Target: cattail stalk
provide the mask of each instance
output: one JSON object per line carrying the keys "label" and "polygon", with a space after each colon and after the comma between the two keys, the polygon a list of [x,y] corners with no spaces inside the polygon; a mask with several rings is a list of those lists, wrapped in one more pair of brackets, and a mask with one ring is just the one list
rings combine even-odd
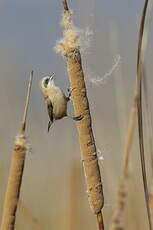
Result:
{"label": "cattail stalk", "polygon": [[139,35],[138,47],[137,62],[137,79],[136,77],[137,83],[137,103],[138,119],[138,123],[139,141],[140,155],[141,163],[142,175],[144,188],[145,200],[148,218],[149,225],[149,229],[151,230],[153,229],[152,225],[150,209],[149,204],[149,195],[148,188],[146,171],[145,158],[144,142],[143,123],[142,96],[142,81],[144,65],[144,49],[143,44],[144,34],[144,30],[147,12],[147,8],[148,6],[149,0],[145,0],[140,26]]}
{"label": "cattail stalk", "polygon": [[15,227],[16,214],[17,208],[20,192],[21,185],[24,167],[26,153],[27,151],[27,140],[25,134],[26,124],[27,114],[30,96],[32,82],[33,76],[33,72],[32,70],[30,77],[26,102],[23,118],[21,127],[20,131],[15,140],[12,156],[11,164],[10,168],[8,182],[5,197],[4,204],[3,213],[2,217],[1,230],[13,230]]}
{"label": "cattail stalk", "polygon": [[65,29],[63,34],[65,34],[63,38],[57,45],[57,49],[60,53],[66,57],[67,64],[67,68],[70,84],[70,88],[72,95],[71,97],[73,102],[75,115],[78,116],[82,115],[82,120],[77,121],[77,127],[79,136],[81,152],[82,154],[82,159],[84,170],[87,188],[88,198],[91,209],[93,213],[97,215],[98,224],[100,230],[104,230],[104,227],[102,213],[101,211],[104,204],[103,192],[102,187],[101,176],[98,162],[97,153],[94,136],[92,129],[92,124],[86,87],[85,83],[83,70],[82,68],[81,55],[79,49],[79,37],[73,26],[71,15],[73,13],[69,10],[68,5],[66,0],[63,0],[64,12],[62,23]]}
{"label": "cattail stalk", "polygon": [[128,173],[129,159],[129,155],[131,151],[134,135],[135,128],[136,124],[137,106],[136,102],[136,97],[134,97],[133,105],[132,105],[129,122],[128,125],[128,130],[126,139],[125,148],[123,153],[122,168],[121,166],[120,178],[117,195],[116,204],[113,214],[110,230],[123,230],[124,228],[122,221],[122,217],[125,211],[127,200],[127,187]]}
{"label": "cattail stalk", "polygon": [[[150,214],[151,220],[153,223],[153,185],[151,185],[151,188],[149,194],[149,202]],[[152,182],[152,181],[151,180],[151,182]]]}
{"label": "cattail stalk", "polygon": [[143,42],[144,30],[146,14],[148,4],[148,0],[145,1],[145,2],[140,25],[139,38],[138,46],[137,61],[137,65],[136,86],[133,106],[131,112],[131,117],[129,122],[127,139],[127,143],[125,147],[125,151],[123,156],[123,160],[121,172],[121,176],[118,190],[116,208],[114,211],[110,230],[123,230],[124,228],[122,224],[122,217],[124,213],[125,207],[126,209],[127,193],[127,188],[128,170],[129,154],[131,149],[133,136],[134,132],[136,116],[137,113],[138,117],[138,122],[139,138],[140,150],[141,162],[143,179],[145,195],[147,211],[150,230],[152,230],[151,217],[149,206],[148,201],[149,203],[149,198],[147,182],[144,153],[143,129],[142,110],[141,92],[142,78],[144,59],[143,61],[144,56],[144,52],[145,48]]}
{"label": "cattail stalk", "polygon": [[151,218],[153,224],[153,145],[152,141],[153,139],[152,122],[151,111],[149,105],[148,98],[149,100],[148,95],[148,90],[147,86],[146,77],[147,77],[145,69],[143,71],[143,77],[142,82],[143,80],[142,84],[144,96],[144,101],[146,113],[146,118],[148,134],[149,149],[150,153],[151,167],[151,187],[149,193],[149,203]]}
{"label": "cattail stalk", "polygon": [[77,122],[77,126],[79,134],[80,145],[82,153],[82,159],[85,175],[87,185],[88,197],[91,209],[96,214],[98,214],[98,220],[100,220],[100,212],[102,208],[103,204],[103,198],[101,178],[98,162],[97,155],[96,147],[91,125],[91,119],[85,85],[83,72],[82,69],[80,52],[77,50],[75,50],[75,54],[70,52],[67,58],[67,62],[68,74],[70,79],[71,87],[73,90],[73,96],[74,110],[76,115],[80,115],[84,118],[81,121]]}

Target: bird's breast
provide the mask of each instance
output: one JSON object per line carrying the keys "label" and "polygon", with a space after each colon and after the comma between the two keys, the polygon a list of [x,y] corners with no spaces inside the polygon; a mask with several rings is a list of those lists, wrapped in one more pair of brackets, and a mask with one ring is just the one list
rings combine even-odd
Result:
{"label": "bird's breast", "polygon": [[67,115],[67,102],[66,98],[64,94],[60,89],[61,88],[54,88],[50,90],[49,97],[52,103],[53,107],[53,116],[55,120],[60,119]]}

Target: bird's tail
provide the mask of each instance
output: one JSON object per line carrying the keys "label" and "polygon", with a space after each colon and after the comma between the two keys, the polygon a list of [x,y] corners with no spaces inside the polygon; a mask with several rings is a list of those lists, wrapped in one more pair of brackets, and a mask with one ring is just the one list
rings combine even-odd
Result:
{"label": "bird's tail", "polygon": [[50,129],[50,128],[52,124],[52,122],[50,120],[48,123],[48,133]]}

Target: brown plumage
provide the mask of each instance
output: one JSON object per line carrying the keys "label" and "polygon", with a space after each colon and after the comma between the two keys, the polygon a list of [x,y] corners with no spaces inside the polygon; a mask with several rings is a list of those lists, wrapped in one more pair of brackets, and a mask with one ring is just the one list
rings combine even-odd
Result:
{"label": "brown plumage", "polygon": [[[53,76],[45,76],[47,77],[43,77],[40,81],[40,88],[43,94],[47,108],[50,121],[49,120],[48,127],[48,132],[54,120],[62,119],[63,117],[68,116],[67,113],[67,102],[69,101],[69,97],[66,97],[62,90],[57,86],[55,84],[53,78]],[[79,117],[70,117],[74,120],[78,120],[82,119],[81,116],[77,116]]]}

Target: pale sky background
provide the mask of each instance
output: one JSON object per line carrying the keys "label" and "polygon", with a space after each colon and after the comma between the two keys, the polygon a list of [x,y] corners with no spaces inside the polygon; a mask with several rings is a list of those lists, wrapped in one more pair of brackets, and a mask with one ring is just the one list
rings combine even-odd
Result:
{"label": "pale sky background", "polygon": [[[29,72],[34,69],[34,77],[29,114],[28,133],[29,142],[32,147],[32,152],[27,155],[21,198],[28,207],[32,209],[33,215],[40,219],[43,225],[43,230],[54,229],[61,229],[60,224],[57,228],[55,220],[58,211],[62,215],[62,207],[66,207],[67,191],[66,183],[70,165],[74,159],[80,163],[81,158],[80,155],[75,123],[67,118],[55,123],[50,133],[47,133],[47,129],[48,117],[42,96],[38,86],[38,82],[44,74],[51,72],[55,72],[55,82],[61,86],[66,93],[69,86],[66,71],[66,61],[56,53],[53,48],[62,35],[62,29],[60,25],[62,6],[60,0],[0,0],[0,104],[1,108],[0,117],[0,146],[1,151],[0,162],[0,185],[2,189],[0,192],[0,214],[2,211],[2,206],[10,162],[12,144],[19,127],[23,110],[29,76]],[[136,69],[136,59],[138,28],[140,16],[144,1],[140,0],[107,0],[103,1],[93,0],[70,0],[69,4],[74,13],[74,21],[76,26],[83,31],[81,34],[84,45],[90,46],[82,53],[83,63],[93,119],[93,126],[97,145],[104,157],[104,163],[100,162],[101,167],[104,177],[104,191],[109,192],[113,183],[117,184],[117,177],[115,177],[119,172],[122,147],[123,147],[128,116],[133,94]],[[152,101],[152,86],[153,82],[152,77],[153,67],[152,63],[153,51],[153,15],[151,11],[149,22],[149,27],[148,44],[146,58],[148,89],[149,87],[150,101]],[[97,86],[91,83],[91,79],[105,76],[113,66],[116,57],[120,57],[120,61],[117,68],[113,72],[106,80],[105,83]],[[107,226],[109,225],[110,215],[114,202],[115,189],[112,190],[111,198],[106,197],[106,205],[105,209]],[[93,229],[96,223],[89,209],[84,187],[84,208],[88,210],[88,216],[93,222],[89,223],[88,230]],[[60,202],[60,206],[56,205],[61,197],[61,191],[64,198]],[[69,113],[73,114],[72,106],[70,103]],[[31,228],[25,226],[24,230]],[[21,229],[19,224],[16,229]],[[82,170],[82,181],[84,179]],[[108,170],[111,169],[112,173]]]}

